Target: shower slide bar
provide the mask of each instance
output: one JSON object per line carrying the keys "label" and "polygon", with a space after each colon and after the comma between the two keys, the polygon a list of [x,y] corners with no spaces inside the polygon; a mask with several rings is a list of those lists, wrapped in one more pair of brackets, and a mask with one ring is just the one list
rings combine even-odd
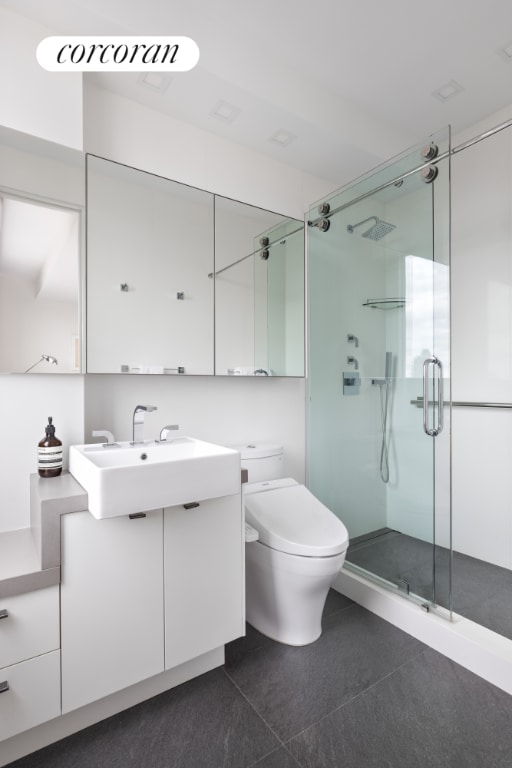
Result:
{"label": "shower slide bar", "polygon": [[256,250],[238,259],[226,266],[208,274],[209,279],[215,277],[237,265],[251,257],[261,254],[265,249],[269,249],[276,244],[282,244],[286,239],[299,232],[304,231],[304,226],[302,223],[300,226],[272,241],[270,241]]}
{"label": "shower slide bar", "polygon": [[392,186],[397,186],[405,179],[433,165],[450,156],[464,150],[497,133],[512,126],[512,118],[449,150],[444,152],[411,170],[382,184],[377,187],[362,194],[352,200],[337,207],[323,214],[312,220],[307,221],[308,226],[317,226],[322,220],[327,219],[361,201],[379,192]]}
{"label": "shower slide bar", "polygon": [[[466,407],[487,408],[508,409],[512,409],[512,403],[490,403],[484,402],[462,401],[444,401],[445,406],[451,405],[454,407]],[[418,395],[418,398],[410,401],[410,404],[422,409],[424,405],[424,398]],[[437,405],[437,402],[431,401],[429,399],[429,405]]]}

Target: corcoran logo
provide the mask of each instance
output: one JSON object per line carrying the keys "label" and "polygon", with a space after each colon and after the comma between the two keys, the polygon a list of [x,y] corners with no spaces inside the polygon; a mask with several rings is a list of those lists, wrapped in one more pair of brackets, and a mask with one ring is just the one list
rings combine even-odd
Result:
{"label": "corcoran logo", "polygon": [[54,72],[103,71],[132,72],[155,71],[188,71],[196,65],[199,59],[199,48],[191,38],[180,36],[167,37],[163,36],[144,37],[140,36],[69,36],[53,36],[44,39],[39,43],[36,54],[38,62],[44,69]]}

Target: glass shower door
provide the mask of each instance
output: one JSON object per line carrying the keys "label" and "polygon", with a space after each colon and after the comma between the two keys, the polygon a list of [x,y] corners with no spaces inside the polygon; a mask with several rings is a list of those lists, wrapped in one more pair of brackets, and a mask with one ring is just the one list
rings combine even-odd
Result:
{"label": "glass shower door", "polygon": [[449,450],[450,408],[449,287],[449,136],[447,131],[331,197],[310,211],[309,240],[309,488],[346,524],[351,541],[346,560],[347,566],[420,600],[450,607],[450,455]]}

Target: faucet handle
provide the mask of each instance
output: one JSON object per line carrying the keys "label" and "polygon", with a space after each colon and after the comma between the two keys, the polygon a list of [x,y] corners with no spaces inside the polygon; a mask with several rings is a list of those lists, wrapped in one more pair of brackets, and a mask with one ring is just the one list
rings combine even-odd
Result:
{"label": "faucet handle", "polygon": [[167,440],[167,436],[169,431],[177,430],[179,429],[179,425],[174,424],[176,425],[168,425],[162,428],[158,442],[164,442]]}
{"label": "faucet handle", "polygon": [[94,437],[105,437],[107,442],[102,445],[113,445],[115,442],[113,434],[109,431],[105,430],[94,430],[90,433]]}

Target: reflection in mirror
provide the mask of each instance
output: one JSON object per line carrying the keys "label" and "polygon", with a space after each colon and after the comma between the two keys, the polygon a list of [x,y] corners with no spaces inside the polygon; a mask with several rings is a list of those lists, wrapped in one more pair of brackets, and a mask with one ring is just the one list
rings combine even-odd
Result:
{"label": "reflection in mirror", "polygon": [[99,373],[213,374],[213,281],[207,277],[213,267],[213,194],[95,156],[87,155],[87,372]]}
{"label": "reflection in mirror", "polygon": [[80,371],[79,312],[80,196],[83,195],[83,172],[81,153],[6,129],[0,128],[0,373],[71,373]]}
{"label": "reflection in mirror", "polygon": [[253,375],[304,376],[304,222],[218,196],[215,196],[215,326],[216,330],[215,369],[217,375]]}

